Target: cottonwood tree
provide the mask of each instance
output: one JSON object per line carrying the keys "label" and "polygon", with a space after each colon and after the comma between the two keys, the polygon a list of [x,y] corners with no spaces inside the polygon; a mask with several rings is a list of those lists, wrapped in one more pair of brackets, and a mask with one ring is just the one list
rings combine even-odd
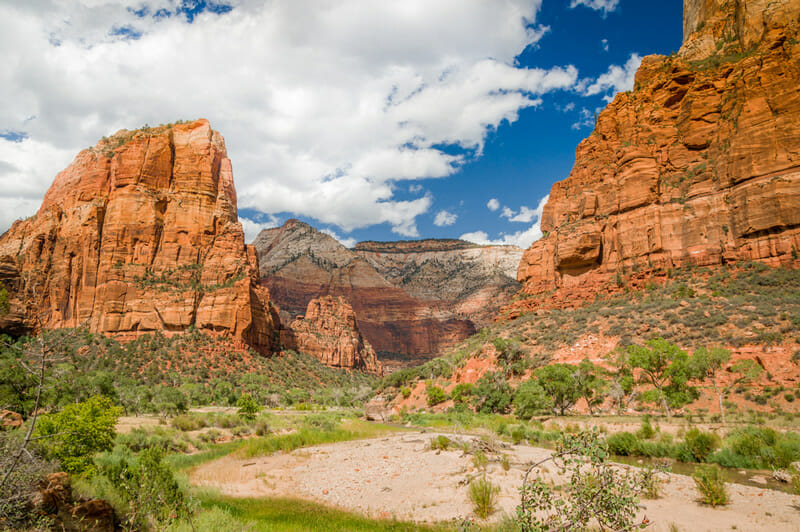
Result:
{"label": "cottonwood tree", "polygon": [[677,346],[661,338],[655,338],[648,341],[646,346],[632,345],[628,347],[628,362],[634,370],[639,369],[638,383],[651,385],[653,388],[642,393],[642,398],[646,401],[660,403],[668,420],[672,417],[670,406],[677,408],[694,400],[697,396],[697,390],[688,384],[689,379],[694,376],[693,370],[688,353]]}
{"label": "cottonwood tree", "polygon": [[584,358],[574,372],[573,377],[577,388],[580,395],[587,403],[590,415],[594,415],[593,407],[602,404],[605,397],[606,382],[603,378],[605,372],[602,368],[592,363],[588,358]]}
{"label": "cottonwood tree", "polygon": [[726,386],[721,385],[719,381],[720,374],[724,371],[731,358],[730,350],[714,347],[710,348],[700,347],[693,355],[691,361],[697,375],[707,378],[711,383],[718,400],[722,424],[725,423],[724,399],[735,386],[754,381],[760,376],[763,370],[756,362],[750,359],[741,359],[726,369],[732,374],[733,378]]}
{"label": "cottonwood tree", "polygon": [[553,364],[539,368],[536,372],[536,376],[539,383],[544,390],[553,400],[554,411],[558,414],[565,415],[570,408],[574,405],[581,396],[581,392],[578,388],[575,378],[575,366],[567,364]]}

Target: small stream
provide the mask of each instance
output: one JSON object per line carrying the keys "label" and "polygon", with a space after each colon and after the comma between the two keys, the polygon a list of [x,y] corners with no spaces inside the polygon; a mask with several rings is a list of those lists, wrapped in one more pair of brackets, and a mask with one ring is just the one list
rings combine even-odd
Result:
{"label": "small stream", "polygon": [[[792,494],[792,488],[790,484],[777,481],[772,478],[772,471],[766,470],[722,468],[729,482],[748,486],[774,490]],[[619,456],[614,455],[611,459],[615,462],[641,467],[656,465],[664,460],[645,457]],[[707,464],[689,463],[674,461],[670,461],[670,472],[687,476],[692,476],[698,466]]]}

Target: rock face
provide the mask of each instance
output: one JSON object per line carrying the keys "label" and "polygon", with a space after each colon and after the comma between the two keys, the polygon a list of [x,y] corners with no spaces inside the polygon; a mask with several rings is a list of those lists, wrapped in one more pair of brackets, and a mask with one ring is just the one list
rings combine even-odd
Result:
{"label": "rock face", "polygon": [[491,321],[500,305],[505,303],[520,287],[513,277],[523,250],[513,247],[483,247],[461,241],[428,241],[383,243],[367,242],[358,244],[353,250],[344,247],[334,239],[297,220],[289,220],[282,227],[263,231],[253,243],[258,251],[263,282],[268,288],[286,323],[305,311],[310,300],[325,295],[341,295],[353,306],[362,332],[383,358],[395,353],[398,365],[424,361],[471,334]]}
{"label": "rock face", "polygon": [[[651,273],[688,265],[713,265],[740,260],[757,260],[773,265],[796,265],[800,241],[800,93],[797,88],[800,84],[800,0],[768,1],[686,0],[685,43],[676,57],[651,56],[643,59],[633,92],[619,94],[599,116],[595,132],[578,146],[575,166],[567,179],[554,185],[541,220],[545,236],[526,251],[517,272],[525,294],[549,298],[563,304],[594,298],[598,292],[619,290],[630,281],[647,277]],[[542,304],[523,301],[518,306]]]}
{"label": "rock face", "polygon": [[382,368],[370,343],[364,339],[358,328],[355,314],[351,306],[341,297],[324,296],[309,302],[304,316],[299,316],[292,323],[289,329],[282,331],[281,338],[284,347],[312,355],[328,366],[341,368],[358,369],[382,375]]}
{"label": "rock face", "polygon": [[237,210],[231,163],[227,156],[223,137],[204,120],[119,133],[80,153],[69,167],[57,176],[35,217],[16,222],[0,239],[0,278],[11,294],[11,312],[0,325],[6,330],[19,331],[87,325],[91,331],[128,339],[157,330],[172,335],[193,326],[204,331],[227,334],[263,352],[271,351],[279,324],[277,314],[271,310],[268,291],[259,285],[256,250],[245,245]]}

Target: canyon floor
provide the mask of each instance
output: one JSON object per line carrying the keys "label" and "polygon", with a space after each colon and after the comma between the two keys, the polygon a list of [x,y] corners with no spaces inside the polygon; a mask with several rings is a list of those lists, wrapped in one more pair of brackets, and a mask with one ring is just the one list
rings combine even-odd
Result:
{"label": "canyon floor", "polygon": [[[238,497],[295,497],[314,501],[380,518],[394,518],[427,523],[474,517],[467,493],[469,479],[482,474],[473,467],[472,456],[459,450],[437,451],[430,450],[430,442],[437,432],[409,431],[386,437],[316,446],[252,459],[241,459],[229,456],[199,466],[190,472],[190,481],[194,486],[218,489],[222,494]],[[800,531],[800,497],[772,490],[730,483],[731,504],[720,508],[713,508],[699,504],[693,480],[687,476],[672,473],[664,477],[659,500],[642,500],[642,514],[654,524],[647,530],[664,531],[713,531],[734,530],[759,531]],[[519,501],[518,490],[527,464],[546,457],[550,451],[526,445],[509,445],[503,451],[510,459],[510,468],[505,472],[498,462],[490,462],[486,471],[487,478],[500,487],[498,510],[489,520],[497,521],[513,513]],[[464,440],[475,436],[457,436],[448,432],[447,437]]]}

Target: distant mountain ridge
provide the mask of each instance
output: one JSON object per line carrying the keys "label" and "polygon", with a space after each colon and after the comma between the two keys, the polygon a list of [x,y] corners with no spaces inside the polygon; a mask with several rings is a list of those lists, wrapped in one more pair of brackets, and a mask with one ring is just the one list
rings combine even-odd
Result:
{"label": "distant mountain ridge", "polygon": [[395,242],[361,242],[350,250],[331,237],[298,220],[289,220],[282,227],[262,231],[253,243],[258,253],[262,281],[280,309],[283,323],[290,323],[298,315],[303,314],[310,300],[326,295],[341,296],[353,307],[362,333],[380,355],[395,354],[401,362],[407,358],[419,361],[432,357],[491,322],[499,307],[507,302],[520,288],[514,277],[523,250],[512,246],[483,246],[459,240],[430,240]]}

